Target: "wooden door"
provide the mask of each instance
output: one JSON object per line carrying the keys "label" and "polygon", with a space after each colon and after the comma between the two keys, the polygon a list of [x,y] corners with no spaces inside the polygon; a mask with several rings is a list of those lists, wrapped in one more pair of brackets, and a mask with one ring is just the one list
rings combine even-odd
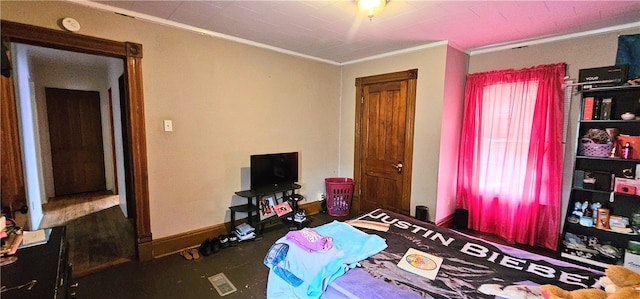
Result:
{"label": "wooden door", "polygon": [[2,208],[9,214],[11,218],[15,218],[14,211],[26,206],[26,200],[25,185],[19,135],[16,103],[12,79],[9,77],[0,76],[1,80],[2,101],[0,105],[0,154],[1,184],[0,182]]}
{"label": "wooden door", "polygon": [[56,196],[79,193],[106,190],[105,171],[99,93],[94,91],[86,91],[46,88],[46,97],[54,181],[55,192]]}
{"label": "wooden door", "polygon": [[417,76],[417,70],[411,71],[361,78],[360,77],[358,91],[360,91],[356,138],[356,188],[359,192],[358,200],[361,211],[368,211],[378,208],[382,208],[399,213],[410,214],[411,169],[413,142],[413,120],[415,101],[415,80]]}

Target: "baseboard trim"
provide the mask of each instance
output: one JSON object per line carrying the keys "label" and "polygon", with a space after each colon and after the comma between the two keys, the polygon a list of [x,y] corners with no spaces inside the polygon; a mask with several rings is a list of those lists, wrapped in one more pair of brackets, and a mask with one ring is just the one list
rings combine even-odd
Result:
{"label": "baseboard trim", "polygon": [[451,214],[435,224],[438,226],[444,227],[448,228],[452,228],[453,227],[454,217],[455,214]]}
{"label": "baseboard trim", "polygon": [[314,201],[309,203],[301,204],[300,207],[301,209],[305,210],[306,214],[309,215],[313,215],[321,213],[322,207],[321,201]]}
{"label": "baseboard trim", "polygon": [[220,234],[228,234],[227,223],[221,224],[196,230],[190,231],[176,235],[160,238],[152,241],[153,251],[153,257],[156,258],[179,252],[184,249],[198,247],[204,240],[219,236]]}
{"label": "baseboard trim", "polygon": [[[178,235],[174,235],[153,240],[152,241],[152,254],[154,258],[158,258],[179,252],[187,248],[194,248],[199,246],[203,241],[229,232],[231,226],[229,222],[216,225],[182,233]],[[320,213],[321,209],[321,201],[313,201],[315,202],[305,203],[300,205],[300,208],[305,210],[307,215],[314,215]],[[242,219],[237,221],[238,224],[246,221]]]}

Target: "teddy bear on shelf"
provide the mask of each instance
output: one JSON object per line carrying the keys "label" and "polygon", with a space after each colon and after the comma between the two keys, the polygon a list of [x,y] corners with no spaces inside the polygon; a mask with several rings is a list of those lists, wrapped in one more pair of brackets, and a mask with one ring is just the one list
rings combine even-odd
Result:
{"label": "teddy bear on shelf", "polygon": [[554,285],[544,285],[540,286],[541,292],[545,299],[631,299],[633,298],[640,299],[640,274],[626,267],[617,265],[610,265],[605,271],[605,275],[599,281],[600,285],[605,289],[598,289],[592,288],[569,291],[564,290]]}

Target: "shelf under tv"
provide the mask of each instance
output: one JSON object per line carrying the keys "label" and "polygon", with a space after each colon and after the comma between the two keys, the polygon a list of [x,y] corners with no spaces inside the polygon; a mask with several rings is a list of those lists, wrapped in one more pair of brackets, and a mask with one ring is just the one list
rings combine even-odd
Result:
{"label": "shelf under tv", "polygon": [[250,225],[255,225],[260,227],[256,227],[257,234],[259,235],[265,223],[266,223],[280,219],[276,216],[274,216],[260,220],[258,202],[262,197],[282,193],[283,200],[287,198],[294,198],[298,200],[302,199],[302,196],[295,194],[295,190],[300,189],[301,185],[294,183],[291,183],[254,190],[244,190],[235,192],[236,195],[247,199],[247,204],[237,205],[229,207],[230,211],[231,211],[230,216],[231,231],[234,231],[236,226],[236,213],[246,213],[247,215],[246,221]]}

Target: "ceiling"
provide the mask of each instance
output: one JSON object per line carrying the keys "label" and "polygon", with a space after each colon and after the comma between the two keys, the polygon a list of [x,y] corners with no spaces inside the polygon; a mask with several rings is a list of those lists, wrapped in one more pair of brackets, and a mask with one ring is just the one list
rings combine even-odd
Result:
{"label": "ceiling", "polygon": [[370,20],[365,13],[358,11],[355,0],[292,1],[94,1],[70,0],[78,3],[112,11],[142,19],[168,24],[212,35],[338,64],[347,63],[396,52],[425,47],[436,42],[448,41],[450,45],[472,54],[484,48],[504,45],[521,44],[541,39],[550,39],[636,27],[640,27],[640,1],[435,1],[391,0],[383,11]]}

